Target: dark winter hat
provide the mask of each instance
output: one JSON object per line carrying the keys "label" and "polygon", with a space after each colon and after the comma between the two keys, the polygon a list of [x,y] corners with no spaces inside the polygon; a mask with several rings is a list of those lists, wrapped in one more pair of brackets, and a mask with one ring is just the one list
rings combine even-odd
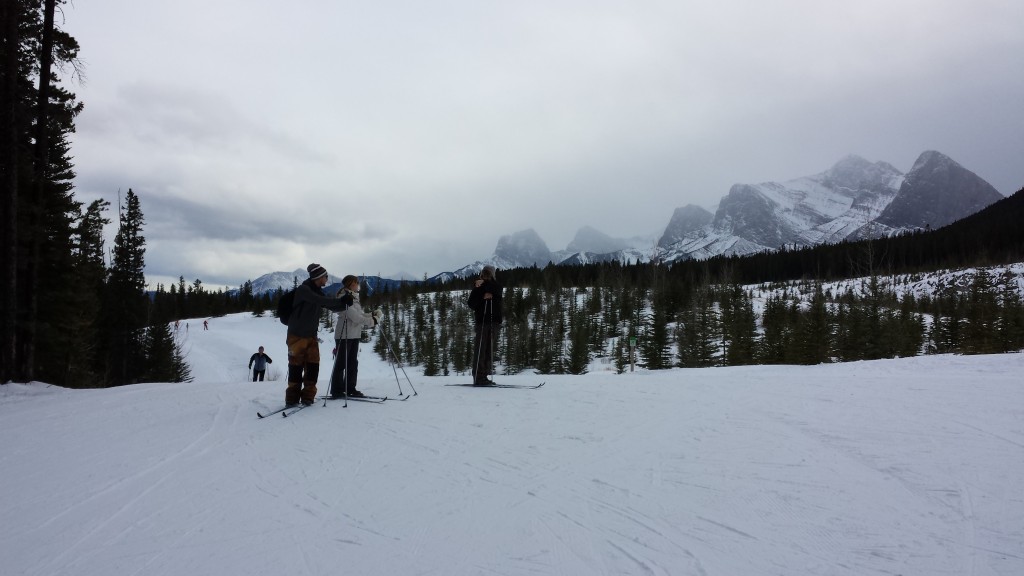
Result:
{"label": "dark winter hat", "polygon": [[492,279],[496,278],[495,272],[495,268],[491,265],[487,265],[482,268],[481,277],[483,278]]}
{"label": "dark winter hat", "polygon": [[319,264],[315,263],[311,263],[307,268],[307,273],[308,271],[310,279],[315,280],[327,275],[327,271],[324,267]]}

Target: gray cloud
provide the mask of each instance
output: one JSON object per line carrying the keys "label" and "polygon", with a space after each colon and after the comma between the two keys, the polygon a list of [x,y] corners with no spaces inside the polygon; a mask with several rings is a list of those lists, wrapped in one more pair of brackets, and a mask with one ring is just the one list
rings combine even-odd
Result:
{"label": "gray cloud", "polygon": [[313,259],[384,272],[434,273],[489,256],[500,235],[533,226],[554,250],[564,247],[584,224],[618,236],[657,233],[675,207],[691,203],[713,207],[734,183],[787,179],[819,172],[850,152],[907,170],[923,150],[940,149],[1008,194],[1024,185],[1024,106],[1024,40],[1017,29],[1024,18],[1024,4],[1002,0],[828,3],[800,0],[759,3],[735,0],[698,4],[669,1],[472,3],[455,1],[362,3],[299,0],[286,11],[271,3],[203,2],[187,0],[165,5],[111,0],[68,10],[66,27],[81,43],[90,83],[76,91],[86,104],[73,147],[82,195],[107,197],[130,186],[142,195],[151,237],[149,273],[159,276],[217,274],[231,285],[271,270],[291,270]]}

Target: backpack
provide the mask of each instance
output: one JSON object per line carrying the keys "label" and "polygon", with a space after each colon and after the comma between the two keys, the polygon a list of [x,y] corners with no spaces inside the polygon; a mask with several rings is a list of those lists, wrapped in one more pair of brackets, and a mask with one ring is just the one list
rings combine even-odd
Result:
{"label": "backpack", "polygon": [[287,325],[293,309],[295,290],[293,289],[284,294],[279,298],[277,308],[277,315],[282,324]]}

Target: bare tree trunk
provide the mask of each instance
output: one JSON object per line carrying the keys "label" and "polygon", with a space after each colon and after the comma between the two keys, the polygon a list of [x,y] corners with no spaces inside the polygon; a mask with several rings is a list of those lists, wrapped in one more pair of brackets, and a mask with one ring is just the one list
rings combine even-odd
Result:
{"label": "bare tree trunk", "polygon": [[55,0],[46,0],[44,7],[44,21],[41,38],[39,59],[40,63],[39,84],[37,101],[34,176],[32,205],[29,209],[31,242],[31,256],[27,261],[23,293],[25,297],[26,312],[24,337],[22,344],[22,359],[24,378],[29,381],[34,378],[36,340],[37,336],[39,269],[41,246],[44,237],[42,221],[49,158],[49,133],[48,118],[50,86],[53,56]]}
{"label": "bare tree trunk", "polygon": [[17,290],[18,230],[17,226],[18,192],[18,63],[20,2],[4,0],[0,4],[0,199],[0,226],[3,230],[0,275],[2,282],[0,286],[0,310],[0,384],[14,379],[19,361],[17,353]]}

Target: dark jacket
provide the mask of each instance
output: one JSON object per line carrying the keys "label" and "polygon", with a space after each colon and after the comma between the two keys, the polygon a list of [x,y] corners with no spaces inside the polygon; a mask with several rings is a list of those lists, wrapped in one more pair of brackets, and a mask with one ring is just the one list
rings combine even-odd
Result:
{"label": "dark jacket", "polygon": [[[488,279],[483,282],[480,287],[474,287],[468,298],[468,305],[474,311],[476,324],[479,325],[485,323],[500,324],[502,321],[502,287],[496,280]],[[492,295],[492,300],[485,300],[484,295],[488,293]],[[485,317],[485,312],[489,312],[489,317]],[[490,302],[490,307],[487,306],[487,302]]]}
{"label": "dark jacket", "polygon": [[308,279],[296,287],[292,311],[289,317],[287,334],[291,336],[308,337],[316,337],[318,331],[322,307],[335,311],[341,310],[346,304],[339,299],[327,296],[312,280]]}
{"label": "dark jacket", "polygon": [[249,363],[249,368],[252,368],[255,362],[255,370],[260,371],[266,370],[267,364],[272,363],[272,359],[268,355],[264,353],[256,352],[251,357]]}

